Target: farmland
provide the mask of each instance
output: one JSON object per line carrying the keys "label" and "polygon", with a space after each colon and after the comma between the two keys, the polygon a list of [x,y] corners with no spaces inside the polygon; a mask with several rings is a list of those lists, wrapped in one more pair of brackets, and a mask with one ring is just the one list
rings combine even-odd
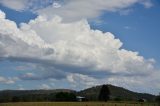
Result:
{"label": "farmland", "polygon": [[1,103],[0,106],[158,106],[158,104],[154,103],[120,103],[104,102],[22,102],[18,103]]}

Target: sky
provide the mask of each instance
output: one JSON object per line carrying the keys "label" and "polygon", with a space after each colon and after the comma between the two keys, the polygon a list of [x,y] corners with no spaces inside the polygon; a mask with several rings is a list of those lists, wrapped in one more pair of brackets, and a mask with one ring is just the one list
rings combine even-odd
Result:
{"label": "sky", "polygon": [[103,84],[110,84],[126,88],[133,91],[146,93],[159,94],[160,90],[160,50],[159,46],[160,38],[160,13],[160,4],[159,0],[44,0],[0,0],[0,90],[11,89],[25,90],[34,89],[51,89],[64,88],[77,90],[81,90],[90,87]]}

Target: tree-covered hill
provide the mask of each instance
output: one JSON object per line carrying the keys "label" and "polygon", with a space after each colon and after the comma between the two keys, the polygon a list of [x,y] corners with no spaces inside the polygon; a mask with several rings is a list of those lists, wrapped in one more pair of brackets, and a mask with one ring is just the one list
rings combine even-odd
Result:
{"label": "tree-covered hill", "polygon": [[[87,100],[92,101],[99,101],[100,92],[102,87],[102,85],[98,86],[97,86],[86,89],[80,91],[76,91],[67,89],[63,89],[47,90],[8,90],[0,91],[0,102],[13,102],[22,101],[26,102],[31,101],[29,102],[36,101],[55,101],[59,100],[68,101],[73,101],[75,100],[75,96],[82,96],[86,98]],[[147,94],[143,93],[139,93],[128,90],[124,88],[111,85],[105,85],[108,89],[110,93],[109,98],[110,96],[110,100],[123,101],[136,101],[141,98],[145,99],[148,101],[154,101],[156,97],[155,95]]]}
{"label": "tree-covered hill", "polygon": [[[128,90],[124,88],[111,85],[107,85],[110,91],[110,99],[113,100],[124,100],[135,101],[141,98],[145,99],[149,101],[154,101],[156,96],[154,95],[143,93],[139,93]],[[97,86],[83,90],[77,93],[80,94],[78,95],[84,96],[90,99],[91,100],[98,100],[98,98],[102,85],[98,86]]]}

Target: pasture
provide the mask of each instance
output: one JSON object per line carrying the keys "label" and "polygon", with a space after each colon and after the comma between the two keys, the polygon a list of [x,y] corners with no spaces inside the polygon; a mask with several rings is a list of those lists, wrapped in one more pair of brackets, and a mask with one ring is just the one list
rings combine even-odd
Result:
{"label": "pasture", "polygon": [[154,103],[115,103],[99,102],[21,102],[23,103],[19,102],[21,103],[0,103],[0,106],[158,106],[158,104]]}

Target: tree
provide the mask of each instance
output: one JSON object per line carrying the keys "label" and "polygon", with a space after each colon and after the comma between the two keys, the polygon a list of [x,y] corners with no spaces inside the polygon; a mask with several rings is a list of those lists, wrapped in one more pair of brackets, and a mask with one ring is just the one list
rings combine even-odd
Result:
{"label": "tree", "polygon": [[122,101],[122,98],[120,96],[116,96],[118,97],[114,98],[114,101]]}
{"label": "tree", "polygon": [[64,92],[60,92],[56,94],[55,97],[56,101],[76,101],[76,98],[75,94],[71,93]]}
{"label": "tree", "polygon": [[15,95],[12,99],[12,102],[20,102],[20,97],[16,96]]}
{"label": "tree", "polygon": [[1,93],[0,98],[0,102],[12,102],[12,96],[10,92],[9,91],[5,91]]}
{"label": "tree", "polygon": [[48,100],[51,101],[56,101],[56,99],[55,95],[56,97],[55,93],[52,93],[48,95]]}
{"label": "tree", "polygon": [[160,106],[160,93],[156,98],[156,102],[158,103],[158,106]]}
{"label": "tree", "polygon": [[100,101],[108,101],[110,98],[110,91],[107,85],[103,85],[100,91],[99,96],[100,97],[98,97]]}

